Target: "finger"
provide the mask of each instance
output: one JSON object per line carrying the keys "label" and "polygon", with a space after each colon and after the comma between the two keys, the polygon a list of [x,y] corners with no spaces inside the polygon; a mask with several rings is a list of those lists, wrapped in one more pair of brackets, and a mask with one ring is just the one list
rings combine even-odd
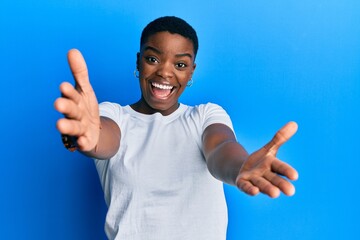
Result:
{"label": "finger", "polygon": [[268,172],[264,174],[265,179],[266,179],[279,189],[285,194],[289,196],[290,196],[294,195],[295,191],[295,190],[294,186],[283,178],[276,174],[272,172]]}
{"label": "finger", "polygon": [[81,151],[89,151],[93,150],[95,146],[91,145],[93,142],[88,137],[84,136],[80,136],[77,141],[78,147]]}
{"label": "finger", "polygon": [[65,115],[66,117],[67,118],[76,120],[80,120],[81,118],[81,114],[78,107],[72,100],[65,98],[59,98],[55,100],[54,105],[55,109],[59,112]]}
{"label": "finger", "polygon": [[264,147],[267,151],[276,153],[280,146],[290,139],[296,132],[298,128],[298,127],[297,123],[293,122],[289,122],[280,129],[275,135],[271,141],[264,146]]}
{"label": "finger", "polygon": [[89,81],[88,71],[87,68],[86,63],[82,55],[79,50],[75,49],[73,49],[68,52],[68,62],[73,75],[76,83],[76,89],[80,91],[87,92],[92,91],[92,88]]}
{"label": "finger", "polygon": [[259,188],[260,192],[261,192],[271,197],[271,198],[275,198],[279,196],[280,195],[280,191],[278,187],[275,186],[270,182],[264,178],[259,176],[255,176],[257,177],[252,177],[250,180],[253,185]]}
{"label": "finger", "polygon": [[66,134],[72,136],[79,136],[83,134],[83,127],[82,127],[80,122],[79,121],[70,119],[63,118],[58,120],[56,126],[60,133],[62,134]]}
{"label": "finger", "polygon": [[288,164],[279,160],[276,160],[272,162],[271,166],[271,170],[275,173],[279,174],[286,177],[291,180],[297,180],[298,178],[298,172],[292,167]]}
{"label": "finger", "polygon": [[258,187],[254,186],[250,181],[243,179],[238,179],[236,182],[238,188],[242,191],[249,195],[254,196],[258,194],[260,192]]}
{"label": "finger", "polygon": [[63,82],[60,86],[60,91],[63,97],[65,97],[72,100],[76,103],[79,103],[81,99],[81,97],[79,93],[71,84],[67,82]]}

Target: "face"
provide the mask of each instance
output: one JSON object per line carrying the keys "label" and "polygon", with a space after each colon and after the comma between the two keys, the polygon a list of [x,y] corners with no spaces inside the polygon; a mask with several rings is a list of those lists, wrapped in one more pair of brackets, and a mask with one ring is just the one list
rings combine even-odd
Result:
{"label": "face", "polygon": [[164,115],[168,115],[174,112],[178,107],[178,99],[185,89],[188,82],[191,78],[196,66],[194,62],[195,58],[192,41],[178,34],[172,34],[168,32],[160,32],[150,36],[145,44],[141,48],[138,58],[137,64],[139,72],[139,78],[142,95],[141,101],[133,105],[134,109],[142,113],[149,114],[159,112]]}

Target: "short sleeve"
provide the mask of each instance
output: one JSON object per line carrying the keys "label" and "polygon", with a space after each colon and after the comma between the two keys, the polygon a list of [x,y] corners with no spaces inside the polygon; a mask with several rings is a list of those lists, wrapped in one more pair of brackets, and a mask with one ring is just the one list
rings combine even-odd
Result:
{"label": "short sleeve", "polygon": [[208,104],[201,105],[199,106],[203,121],[202,128],[202,132],[209,126],[212,124],[218,123],[223,124],[229,127],[234,133],[233,125],[231,119],[225,110],[220,106],[216,104],[212,103],[206,103]]}
{"label": "short sleeve", "polygon": [[103,102],[99,104],[99,110],[100,116],[106,117],[111,119],[116,122],[119,127],[120,127],[121,123],[121,118],[122,114],[120,113],[121,109],[121,107],[119,104],[108,102]]}

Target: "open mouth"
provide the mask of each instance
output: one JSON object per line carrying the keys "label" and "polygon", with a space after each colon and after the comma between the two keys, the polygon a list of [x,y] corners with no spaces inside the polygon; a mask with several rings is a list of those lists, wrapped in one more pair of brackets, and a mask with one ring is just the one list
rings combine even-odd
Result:
{"label": "open mouth", "polygon": [[163,84],[151,82],[152,91],[155,97],[163,99],[168,97],[173,91],[175,88],[176,87],[167,84]]}

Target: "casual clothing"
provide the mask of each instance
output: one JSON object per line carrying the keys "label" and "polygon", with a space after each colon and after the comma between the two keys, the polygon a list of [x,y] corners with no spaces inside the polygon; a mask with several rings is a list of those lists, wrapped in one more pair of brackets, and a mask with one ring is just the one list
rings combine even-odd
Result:
{"label": "casual clothing", "polygon": [[121,138],[120,147],[115,156],[108,160],[95,160],[96,165],[104,192],[108,210],[106,218],[105,230],[109,239],[132,240],[173,240],[196,239],[217,240],[226,239],[227,219],[227,211],[222,182],[215,179],[209,172],[202,151],[202,134],[206,127],[215,123],[222,123],[232,128],[232,124],[228,115],[220,106],[210,103],[192,107],[181,104],[175,112],[167,116],[157,113],[150,115],[142,114],[135,111],[129,106],[122,106],[113,103],[105,102],[100,105],[100,115],[110,118],[116,122],[121,130]]}

